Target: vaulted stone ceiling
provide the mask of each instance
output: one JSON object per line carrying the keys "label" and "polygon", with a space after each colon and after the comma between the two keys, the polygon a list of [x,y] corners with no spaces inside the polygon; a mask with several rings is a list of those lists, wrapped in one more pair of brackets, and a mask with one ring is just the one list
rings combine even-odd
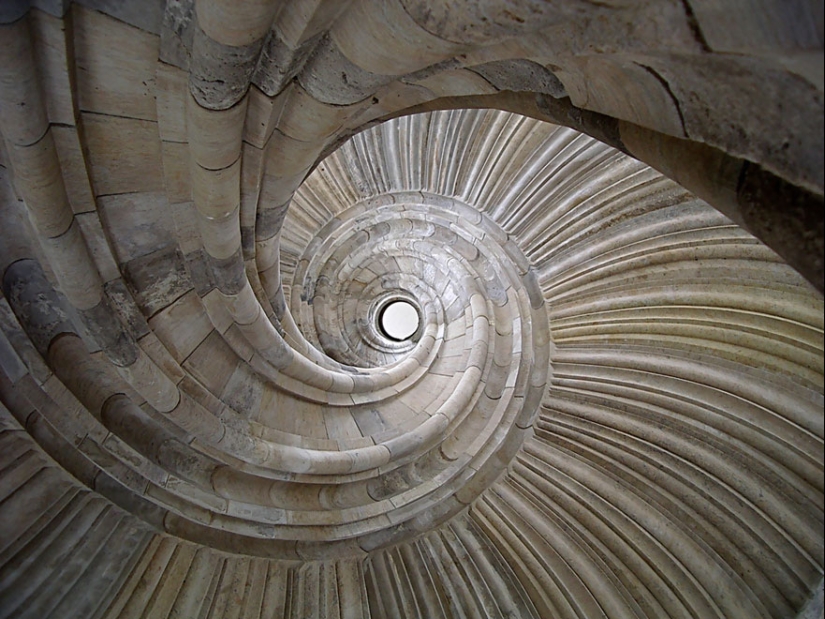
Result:
{"label": "vaulted stone ceiling", "polygon": [[[373,617],[821,617],[823,558],[823,14],[821,2],[588,2],[360,0],[107,2],[7,2],[0,9],[0,192],[0,617]],[[394,339],[379,325],[385,305],[406,300],[418,316],[410,338]]]}

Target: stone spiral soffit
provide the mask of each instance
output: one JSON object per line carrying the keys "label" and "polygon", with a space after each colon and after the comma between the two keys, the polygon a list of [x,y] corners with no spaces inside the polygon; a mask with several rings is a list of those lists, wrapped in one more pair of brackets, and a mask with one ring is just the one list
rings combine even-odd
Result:
{"label": "stone spiral soffit", "polygon": [[[71,9],[78,81],[59,75],[42,42],[67,22],[38,11],[3,27],[3,161],[0,199],[0,617],[795,617],[823,577],[823,296],[771,249],[738,224],[757,226],[740,201],[715,204],[728,215],[628,154],[634,130],[603,142],[571,128],[506,111],[452,108],[376,121],[440,97],[517,92],[516,71],[492,42],[475,73],[447,61],[491,41],[497,44],[513,36],[512,24],[453,30],[419,2],[387,2],[377,17],[366,1],[310,14],[299,41],[277,41],[300,16],[262,2],[227,19],[223,3],[168,3],[160,38],[78,5]],[[414,307],[419,323],[407,340],[390,338],[380,326],[381,310],[402,299]],[[751,172],[796,183],[802,193],[822,185],[814,170],[778,158]],[[351,44],[361,21],[391,27],[402,53],[388,57],[372,37],[362,49]],[[565,85],[551,74],[533,75],[528,90],[563,101]],[[128,83],[95,88],[95,71],[129,67]],[[131,46],[122,58],[102,55],[119,35]],[[393,108],[384,90],[398,88],[410,99]],[[700,193],[728,189],[692,177]],[[537,16],[536,32],[560,16]],[[719,138],[730,156],[750,156]],[[775,248],[793,262],[798,256],[780,242]],[[150,67],[151,85],[133,78]]]}

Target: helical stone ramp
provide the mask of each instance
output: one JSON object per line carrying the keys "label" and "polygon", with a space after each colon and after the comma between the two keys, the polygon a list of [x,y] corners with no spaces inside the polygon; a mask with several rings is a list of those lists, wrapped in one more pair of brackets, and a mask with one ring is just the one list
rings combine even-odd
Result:
{"label": "helical stone ramp", "polygon": [[[421,616],[441,616],[459,590],[470,616],[592,616],[596,608],[623,609],[649,616],[746,616],[784,616],[794,581],[816,578],[821,542],[821,440],[815,414],[822,404],[822,300],[769,250],[716,211],[645,165],[572,130],[502,112],[464,110],[405,117],[363,132],[318,164],[277,218],[277,236],[262,238],[272,225],[260,226],[255,240],[261,262],[277,238],[275,263],[234,294],[197,282],[203,250],[191,249],[181,284],[171,304],[155,309],[158,281],[132,276],[135,323],[144,325],[143,347],[131,354],[128,334],[112,339],[109,351],[88,351],[71,309],[35,259],[16,260],[4,272],[5,328],[30,364],[41,355],[55,371],[40,391],[25,381],[4,392],[9,403],[41,402],[26,430],[60,466],[118,506],[111,509],[81,491],[53,515],[90,532],[83,543],[93,545],[104,522],[126,546],[85,575],[114,596],[98,606],[75,593],[54,601],[54,608],[96,608],[99,617],[157,615],[194,610],[216,618],[232,607],[231,588],[246,587],[242,603],[256,617],[276,608],[293,617],[325,611],[353,617],[390,616],[399,608],[418,608]],[[410,337],[394,340],[380,328],[381,309],[398,299],[412,305],[419,320]],[[21,538],[60,554],[59,538],[44,538],[47,510],[28,527],[20,521]],[[79,492],[48,463],[48,456],[32,452],[28,460],[52,476],[53,499]],[[129,251],[116,227],[132,225],[113,206],[106,213],[117,251]],[[27,551],[12,546],[6,574],[15,583]],[[24,448],[20,428],[8,418],[5,438],[13,454]],[[4,608],[25,603],[34,587],[4,590]],[[189,228],[177,225],[175,247],[193,247]],[[134,359],[127,369],[104,362],[104,354]],[[121,579],[118,588],[99,574],[108,564]],[[166,378],[149,382],[138,373],[163,371]],[[132,382],[147,390],[143,404]]]}
{"label": "helical stone ramp", "polygon": [[[312,232],[292,275],[289,298],[291,313],[278,316],[276,324],[285,324],[281,357],[259,358],[255,373],[240,365],[220,395],[238,417],[248,417],[252,454],[236,451],[243,472],[214,464],[211,481],[220,496],[234,506],[220,528],[243,535],[258,526],[253,553],[280,558],[284,542],[298,541],[298,558],[325,558],[373,550],[423,533],[459,512],[503,474],[525,437],[529,436],[547,385],[550,345],[545,304],[535,275],[521,251],[491,219],[457,199],[420,192],[396,192],[363,200],[337,213]],[[382,307],[396,300],[406,300],[419,315],[419,325],[409,340],[393,341],[378,326]],[[307,369],[303,375],[281,373],[288,363]],[[271,300],[274,307],[282,305],[280,293]],[[266,352],[268,343],[256,340],[256,347]],[[294,229],[288,215],[285,236]],[[279,541],[270,551],[269,537]]]}
{"label": "helical stone ramp", "polygon": [[[151,24],[152,4],[85,2],[0,10],[0,275],[0,619],[448,618],[789,619],[815,608],[823,571],[823,302],[821,293],[821,222],[811,223],[821,203],[821,79],[810,81],[807,50],[822,48],[804,19],[757,19],[734,3],[449,3],[385,0],[341,2],[167,2]],[[398,336],[382,322],[394,302],[412,311],[411,326]],[[638,159],[654,164],[700,197]]]}

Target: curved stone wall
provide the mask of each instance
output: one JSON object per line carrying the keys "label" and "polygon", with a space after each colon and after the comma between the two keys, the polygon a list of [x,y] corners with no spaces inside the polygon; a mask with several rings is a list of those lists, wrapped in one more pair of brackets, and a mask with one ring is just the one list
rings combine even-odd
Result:
{"label": "curved stone wall", "polygon": [[[823,424],[822,172],[822,11],[807,5],[618,4],[494,2],[435,5],[404,0],[294,3],[172,2],[157,6],[89,2],[7,4],[0,15],[0,127],[4,137],[0,190],[0,617],[793,617],[802,609],[823,573]],[[409,339],[389,339],[378,325],[382,307],[399,298],[413,304],[420,323]]]}

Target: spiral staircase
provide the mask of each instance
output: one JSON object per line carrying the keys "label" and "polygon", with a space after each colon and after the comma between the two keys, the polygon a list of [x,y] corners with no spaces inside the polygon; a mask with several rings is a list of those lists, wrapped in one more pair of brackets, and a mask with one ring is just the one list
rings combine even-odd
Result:
{"label": "spiral staircase", "polygon": [[[821,619],[823,610],[823,9],[816,3],[779,0],[589,1],[257,0],[37,0],[6,2],[0,9],[0,462],[0,618],[106,619],[645,618]],[[383,320],[393,302],[412,308],[408,333],[395,337]]]}

